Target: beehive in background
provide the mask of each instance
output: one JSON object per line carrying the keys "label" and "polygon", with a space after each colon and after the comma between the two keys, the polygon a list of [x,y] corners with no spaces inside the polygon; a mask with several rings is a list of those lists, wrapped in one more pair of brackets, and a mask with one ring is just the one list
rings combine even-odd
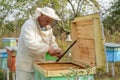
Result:
{"label": "beehive in background", "polygon": [[7,54],[6,49],[0,49],[0,68],[3,69],[7,69],[7,59],[8,55]]}
{"label": "beehive in background", "polygon": [[120,60],[120,44],[112,43],[105,43],[106,49],[107,61],[110,62],[119,62]]}
{"label": "beehive in background", "polygon": [[17,47],[8,47],[6,48],[8,56],[7,61],[7,66],[10,71],[15,72],[16,70],[15,64],[16,60],[16,57]]}
{"label": "beehive in background", "polygon": [[16,40],[16,38],[2,38],[2,48],[4,48],[8,46],[9,47],[13,47],[17,45]]}

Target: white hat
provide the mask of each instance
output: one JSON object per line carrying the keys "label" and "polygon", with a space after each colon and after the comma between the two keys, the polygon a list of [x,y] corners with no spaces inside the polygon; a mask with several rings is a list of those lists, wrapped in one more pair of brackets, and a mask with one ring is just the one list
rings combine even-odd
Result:
{"label": "white hat", "polygon": [[46,7],[42,8],[37,8],[36,11],[41,13],[55,20],[61,20],[52,8]]}

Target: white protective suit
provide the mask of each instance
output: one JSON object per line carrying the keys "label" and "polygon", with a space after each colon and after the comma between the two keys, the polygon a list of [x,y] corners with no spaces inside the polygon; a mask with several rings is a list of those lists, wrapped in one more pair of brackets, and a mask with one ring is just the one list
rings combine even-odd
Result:
{"label": "white protective suit", "polygon": [[58,48],[57,43],[56,45],[54,34],[53,36],[52,28],[49,26],[47,26],[46,31],[43,31],[41,30],[37,20],[33,18],[30,18],[30,19],[26,21],[22,27],[20,37],[19,35],[18,45],[18,49],[16,59],[16,70],[29,72],[33,72],[33,63],[36,61],[44,61],[45,54],[48,50],[50,46],[53,46],[54,48]]}

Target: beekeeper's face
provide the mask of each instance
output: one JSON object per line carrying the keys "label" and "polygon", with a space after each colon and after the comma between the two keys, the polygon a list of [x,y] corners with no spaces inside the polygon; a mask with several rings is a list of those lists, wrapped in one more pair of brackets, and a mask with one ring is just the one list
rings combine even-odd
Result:
{"label": "beekeeper's face", "polygon": [[49,17],[45,15],[41,14],[42,15],[38,17],[38,21],[41,27],[45,27],[46,25],[50,25],[54,20]]}

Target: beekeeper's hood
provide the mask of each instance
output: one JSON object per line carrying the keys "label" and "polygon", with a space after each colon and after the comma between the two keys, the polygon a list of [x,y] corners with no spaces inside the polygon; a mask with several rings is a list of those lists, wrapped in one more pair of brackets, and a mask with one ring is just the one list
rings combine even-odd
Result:
{"label": "beekeeper's hood", "polygon": [[40,16],[41,14],[41,13],[55,20],[61,20],[55,12],[54,9],[53,9],[49,7],[46,7],[42,8],[36,8],[35,12],[35,16],[36,18]]}

